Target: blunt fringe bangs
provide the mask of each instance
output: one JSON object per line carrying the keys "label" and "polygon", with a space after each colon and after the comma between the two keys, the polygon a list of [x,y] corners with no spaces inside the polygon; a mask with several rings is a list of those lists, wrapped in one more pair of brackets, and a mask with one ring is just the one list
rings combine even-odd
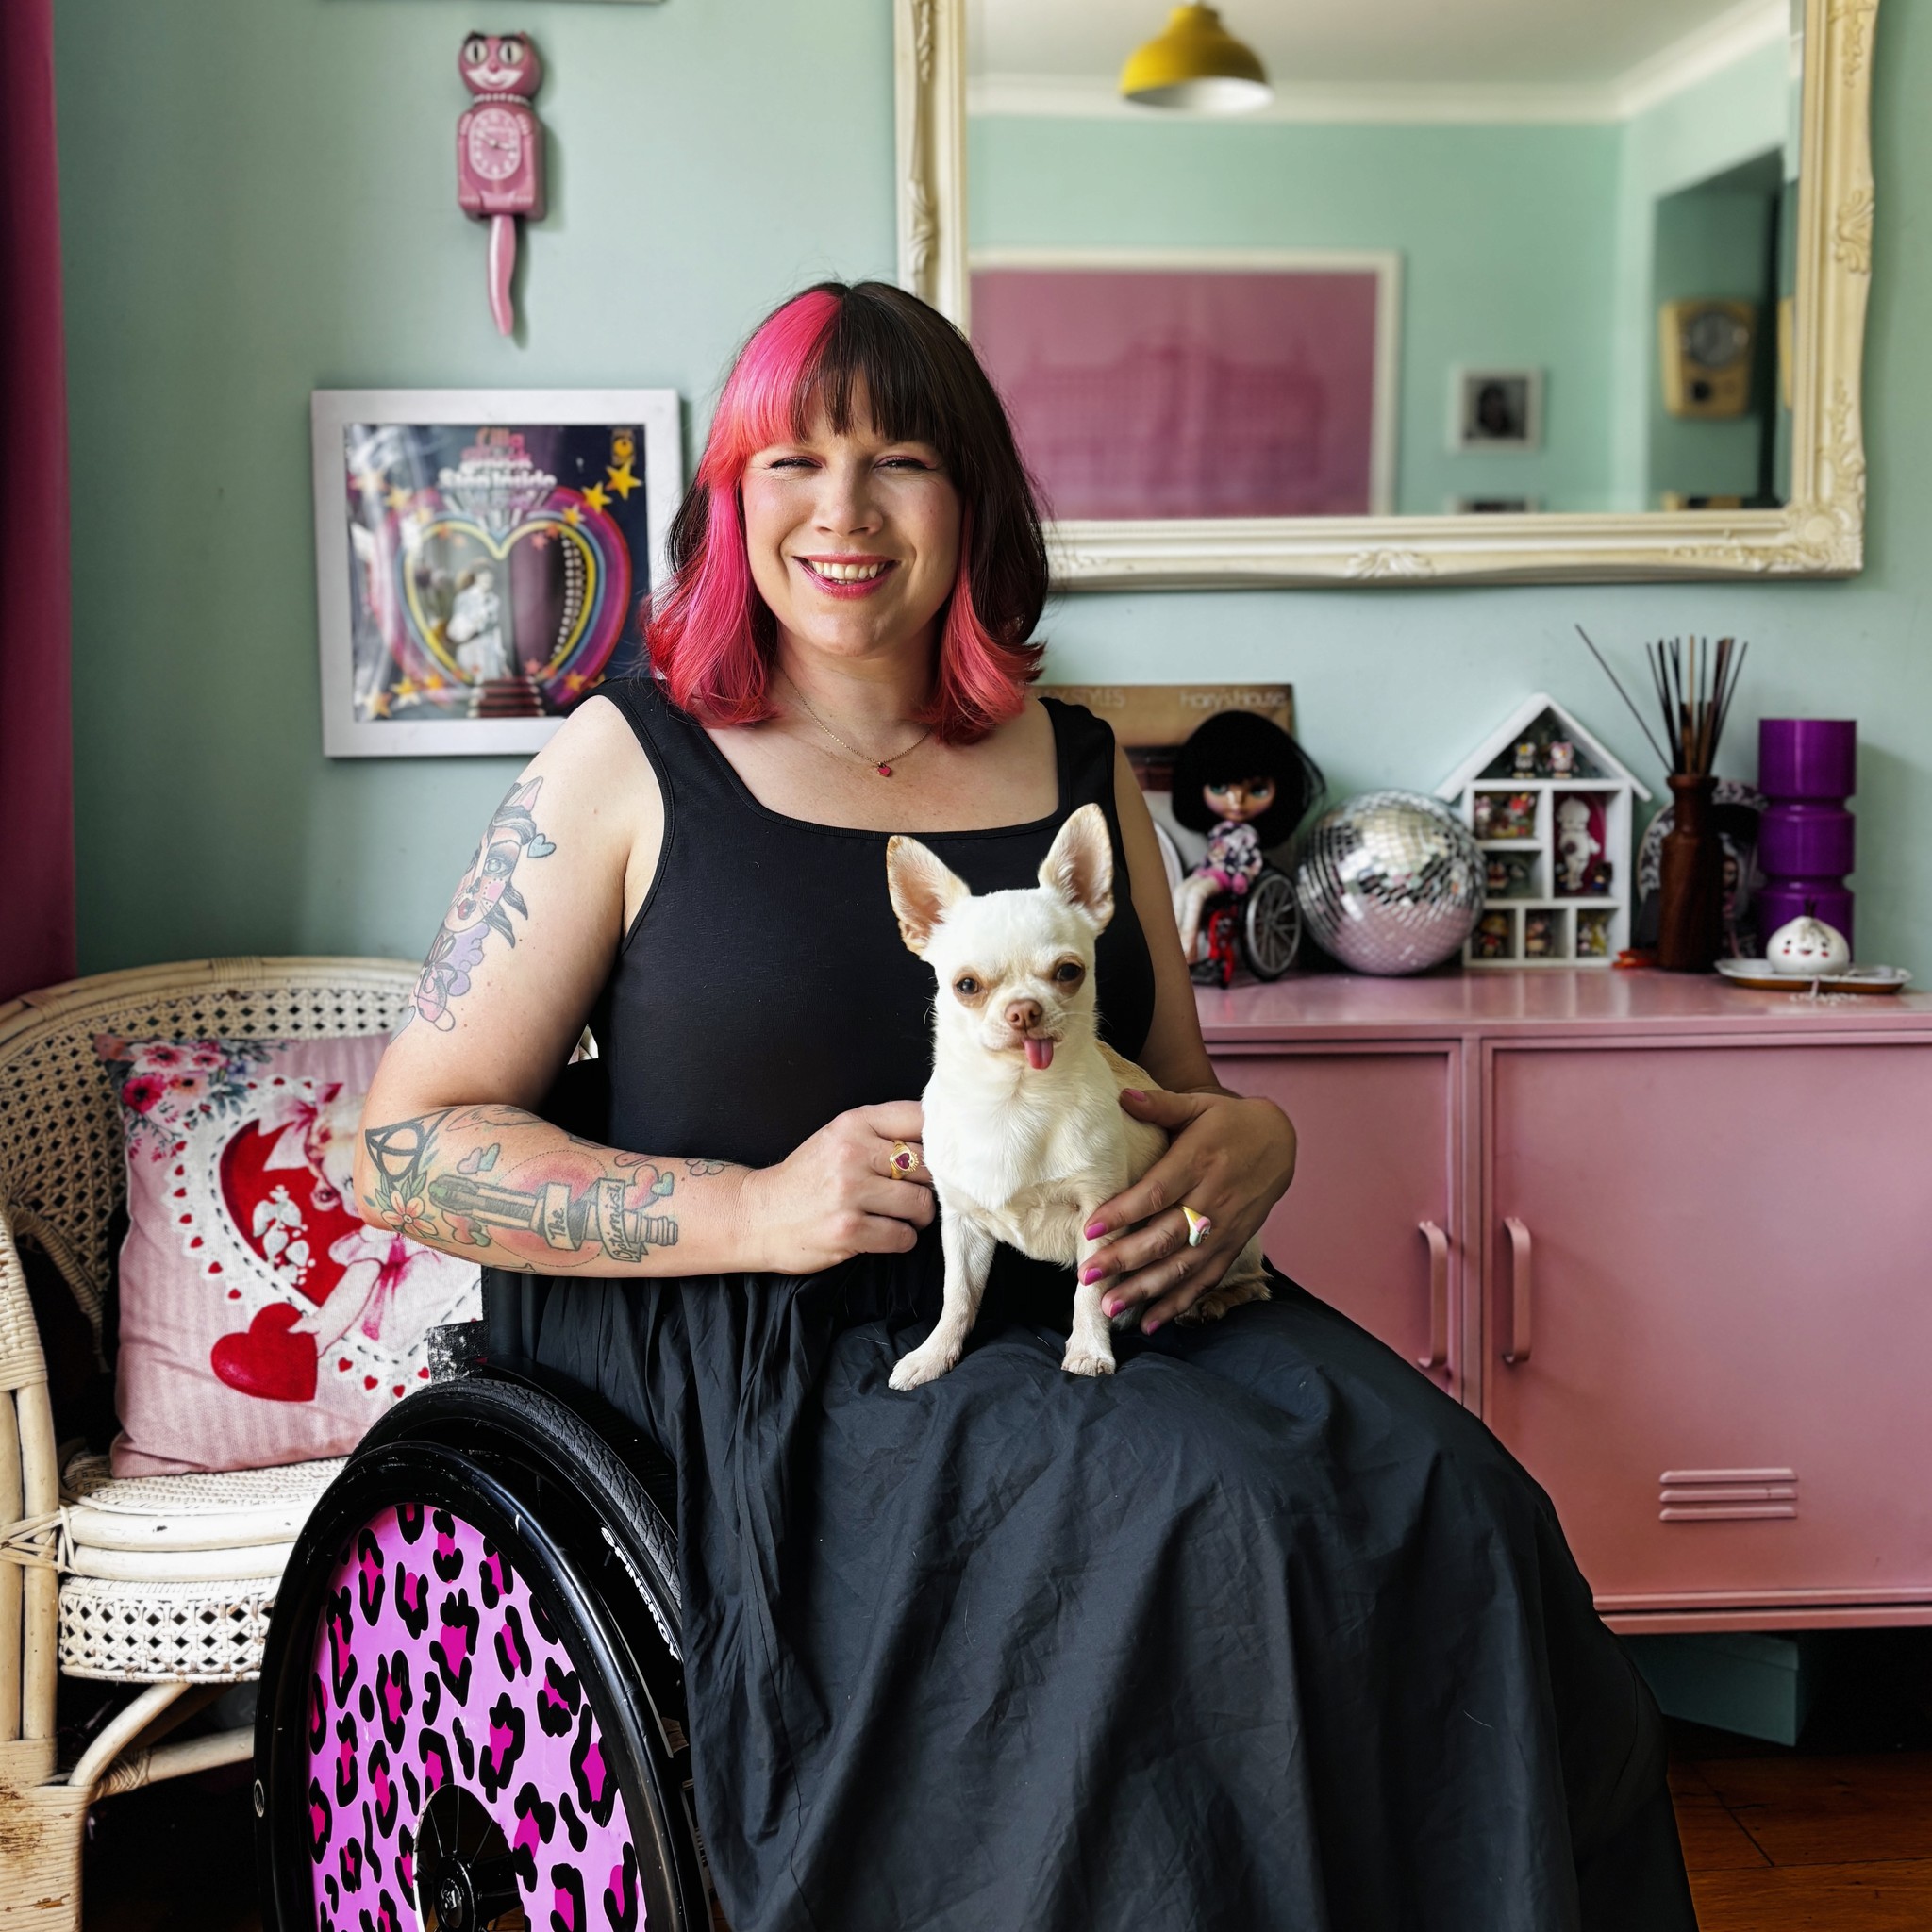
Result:
{"label": "blunt fringe bangs", "polygon": [[759,449],[807,432],[821,408],[837,434],[848,431],[861,404],[886,438],[924,441],[938,450],[962,504],[959,572],[942,612],[935,694],[923,718],[944,742],[972,742],[1020,713],[1044,648],[1032,640],[1048,591],[1048,567],[1036,498],[1001,402],[963,336],[932,308],[888,283],[817,284],[779,307],[751,335],[725,381],[697,473],[672,525],[669,546],[672,575],[645,625],[651,664],[673,701],[708,725],[753,724],[774,713],[769,689],[776,623],[753,582],[745,546],[739,486],[749,459]]}

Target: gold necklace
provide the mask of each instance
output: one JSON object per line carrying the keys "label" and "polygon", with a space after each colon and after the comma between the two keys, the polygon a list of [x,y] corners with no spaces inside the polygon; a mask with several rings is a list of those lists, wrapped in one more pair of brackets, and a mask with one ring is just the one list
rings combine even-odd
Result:
{"label": "gold necklace", "polygon": [[852,744],[834,729],[810,703],[794,681],[788,675],[787,682],[802,706],[822,729],[841,746],[862,763],[870,766],[877,775],[887,778],[892,777],[894,764],[908,757],[930,737],[932,729],[929,725],[913,741],[899,752],[885,758],[874,758]]}

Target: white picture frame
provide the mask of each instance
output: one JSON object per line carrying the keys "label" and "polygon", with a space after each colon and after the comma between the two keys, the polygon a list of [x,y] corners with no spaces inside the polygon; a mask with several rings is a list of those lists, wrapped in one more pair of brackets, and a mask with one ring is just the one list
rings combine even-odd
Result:
{"label": "white picture frame", "polygon": [[[324,750],[327,758],[526,754],[541,748],[562,723],[559,691],[574,678],[578,696],[635,641],[636,608],[667,577],[669,528],[684,491],[680,399],[673,389],[315,391],[310,408]],[[440,697],[460,674],[452,669],[420,716],[385,715],[377,694],[399,687],[380,682],[376,658],[387,649],[406,681],[425,648],[448,648],[410,594],[402,525],[426,517],[438,532],[450,525],[456,541],[488,544],[509,584],[511,552],[527,538],[552,535],[581,559],[575,589],[591,582],[594,625],[528,682],[546,708],[532,716],[451,716]],[[529,460],[498,503],[478,508],[474,491],[454,507],[442,499],[441,483],[468,472],[469,457],[423,484],[420,466],[455,433],[467,430],[523,458],[522,438],[573,430],[610,433],[630,432],[636,448],[627,486],[589,486],[623,506],[615,515]],[[380,492],[388,510],[365,515],[356,472],[348,439],[372,429],[393,434],[359,437],[360,445],[408,453],[412,477],[384,480]],[[497,513],[518,519],[513,529],[495,529],[491,519]],[[560,447],[584,448],[591,439],[564,436]],[[514,598],[508,649],[518,649]],[[589,668],[552,676],[566,661]],[[636,492],[644,498],[641,518],[630,504]],[[533,495],[543,480],[558,487]]]}

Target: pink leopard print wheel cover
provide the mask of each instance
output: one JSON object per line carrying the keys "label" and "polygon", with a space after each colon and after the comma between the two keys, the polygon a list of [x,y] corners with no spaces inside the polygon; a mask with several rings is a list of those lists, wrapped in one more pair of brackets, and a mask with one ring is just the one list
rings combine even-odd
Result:
{"label": "pink leopard print wheel cover", "polygon": [[468,1789],[494,1819],[514,1857],[528,1924],[554,1932],[635,1932],[642,1924],[636,1855],[623,1799],[584,1686],[548,1617],[503,1550],[451,1512],[408,1504],[385,1509],[357,1534],[352,1551],[330,1574],[317,1629],[306,1715],[307,1796],[317,1932],[415,1932],[414,1830],[430,1795],[451,1780]]}

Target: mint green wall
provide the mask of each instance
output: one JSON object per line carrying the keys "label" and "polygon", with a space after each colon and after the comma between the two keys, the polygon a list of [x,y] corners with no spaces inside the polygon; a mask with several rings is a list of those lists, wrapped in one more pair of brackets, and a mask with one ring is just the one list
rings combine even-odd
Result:
{"label": "mint green wall", "polygon": [[[1781,168],[1774,168],[1772,187],[1759,194],[1691,188],[1665,197],[1655,205],[1651,298],[1654,308],[1677,299],[1735,299],[1755,303],[1759,319],[1761,356],[1775,358],[1773,258]],[[1758,489],[1764,417],[1757,408],[1740,417],[1717,419],[1672,416],[1666,409],[1660,374],[1650,385],[1649,505],[1659,504],[1666,490],[1693,494],[1738,494],[1749,499]],[[1774,384],[1764,383],[1760,370],[1752,402],[1771,403],[1775,397]],[[1660,328],[1656,334],[1657,364],[1664,355]]]}
{"label": "mint green wall", "polygon": [[[60,93],[75,462],[75,655],[83,971],[217,951],[421,951],[472,839],[512,768],[501,759],[327,764],[319,753],[306,396],[318,383],[675,382],[700,412],[733,341],[769,302],[815,273],[891,269],[891,7],[877,0],[665,0],[663,7],[506,5],[500,0],[58,0]],[[1860,951],[1932,973],[1932,551],[1921,528],[1932,501],[1932,370],[1923,350],[1932,283],[1932,12],[1895,3],[1877,31],[1877,242],[1868,375],[1872,504],[1869,570],[1851,583],[1116,594],[1070,598],[1048,613],[1054,674],[1072,679],[1291,678],[1305,735],[1339,787],[1435,783],[1526,691],[1555,692],[1641,769],[1641,742],[1570,632],[1578,619],[1629,664],[1641,637],[1692,627],[1755,641],[1727,768],[1750,775],[1759,711],[1857,716],[1862,723]],[[554,135],[558,215],[531,237],[531,347],[498,342],[485,314],[480,241],[452,206],[453,48],[469,25],[532,26],[556,72],[541,103]]]}
{"label": "mint green wall", "polygon": [[1622,125],[1618,168],[1615,275],[1618,296],[1612,329],[1612,478],[1620,502],[1655,508],[1650,443],[1659,417],[1657,292],[1653,277],[1657,208],[1660,200],[1785,144],[1795,125],[1796,98],[1788,47],[1773,42],[1655,105]]}
{"label": "mint green wall", "polygon": [[[1395,249],[1404,258],[1397,509],[1437,515],[1461,495],[1532,495],[1547,509],[1609,508],[1609,357],[1615,307],[1609,238],[1615,222],[1620,132],[1612,125],[1407,126],[1137,120],[976,117],[969,124],[970,227],[974,247],[1084,243],[1088,245]],[[1456,453],[1448,447],[1451,371],[1456,365],[1542,367],[1546,372],[1544,448],[1533,454]]]}
{"label": "mint green wall", "polygon": [[[889,0],[670,0],[658,7],[459,0],[58,0],[56,21],[74,481],[75,657],[83,970],[209,952],[348,950],[421,955],[465,854],[515,766],[502,759],[326,761],[321,757],[308,415],[309,391],[320,386],[672,385],[701,423],[728,350],[784,292],[824,275],[892,273],[891,51]],[[497,338],[486,308],[483,230],[455,207],[455,123],[466,101],[455,57],[469,29],[529,28],[549,67],[538,106],[549,130],[552,215],[525,234],[526,343]]]}

